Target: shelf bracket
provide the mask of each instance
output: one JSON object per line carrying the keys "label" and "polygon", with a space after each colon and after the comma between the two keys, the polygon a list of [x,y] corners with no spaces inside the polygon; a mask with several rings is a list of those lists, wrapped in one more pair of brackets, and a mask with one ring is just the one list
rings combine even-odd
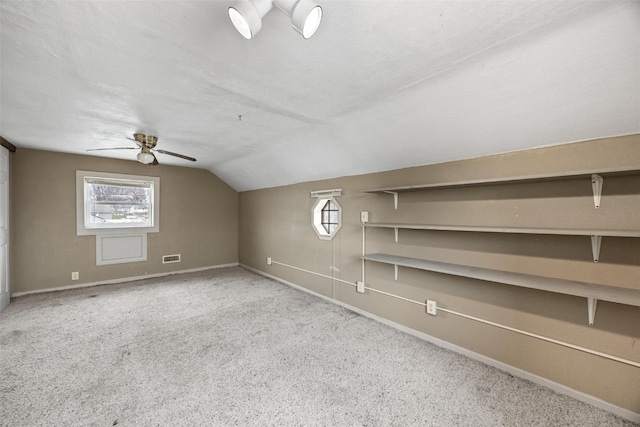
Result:
{"label": "shelf bracket", "polygon": [[394,280],[398,281],[398,271],[399,267],[398,264],[394,264]]}
{"label": "shelf bracket", "polygon": [[599,258],[601,244],[602,236],[596,235],[592,235],[591,238],[592,247],[593,259],[594,262],[598,262]]}
{"label": "shelf bracket", "polygon": [[398,192],[388,191],[384,191],[384,193],[391,194],[393,195],[394,199],[394,209],[397,210],[398,208]]}
{"label": "shelf bracket", "polygon": [[603,184],[603,179],[600,175],[596,174],[592,174],[591,179],[592,177],[592,184],[594,203],[596,209],[600,208],[602,190]]}
{"label": "shelf bracket", "polygon": [[399,237],[398,238],[399,232],[399,228],[397,227],[394,228],[395,232],[395,243],[398,243]]}
{"label": "shelf bracket", "polygon": [[595,298],[587,298],[588,304],[588,308],[589,326],[593,326],[595,318],[597,302],[598,300]]}

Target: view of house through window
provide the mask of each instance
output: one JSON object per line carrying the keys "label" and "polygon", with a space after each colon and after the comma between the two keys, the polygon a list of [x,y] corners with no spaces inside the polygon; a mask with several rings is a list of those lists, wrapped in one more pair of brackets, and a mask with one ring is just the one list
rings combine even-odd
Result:
{"label": "view of house through window", "polygon": [[98,235],[136,232],[153,233],[159,233],[160,188],[160,177],[131,175],[102,172],[77,170],[76,175],[76,222],[78,235]]}
{"label": "view of house through window", "polygon": [[153,181],[140,181],[122,180],[103,178],[85,177],[85,227],[90,228],[131,227],[149,227],[153,226],[152,204],[153,200]]}

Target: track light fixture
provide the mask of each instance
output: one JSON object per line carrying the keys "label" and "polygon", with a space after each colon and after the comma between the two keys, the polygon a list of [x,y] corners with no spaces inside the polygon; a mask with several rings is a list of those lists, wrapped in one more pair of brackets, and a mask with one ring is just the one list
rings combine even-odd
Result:
{"label": "track light fixture", "polygon": [[314,35],[319,26],[322,19],[322,8],[312,0],[236,0],[228,9],[229,16],[233,24],[239,33],[247,39],[251,39],[259,32],[262,27],[262,19],[272,8],[274,4],[280,9],[290,16],[293,28],[298,32],[306,39]]}

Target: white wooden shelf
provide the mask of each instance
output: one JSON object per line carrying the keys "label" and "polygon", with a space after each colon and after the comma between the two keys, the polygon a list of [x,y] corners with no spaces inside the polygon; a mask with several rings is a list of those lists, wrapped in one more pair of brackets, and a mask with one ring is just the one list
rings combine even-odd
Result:
{"label": "white wooden shelf", "polygon": [[551,173],[495,178],[491,178],[426,184],[402,186],[389,187],[364,190],[365,193],[390,194],[394,195],[394,205],[397,210],[398,198],[398,194],[404,192],[420,191],[443,188],[450,188],[470,186],[523,183],[528,182],[591,178],[595,208],[599,208],[600,204],[603,182],[602,175],[607,176],[634,174],[640,173],[640,169],[636,168],[611,168],[607,169]]}
{"label": "white wooden shelf", "polygon": [[583,236],[591,236],[593,258],[594,262],[598,262],[600,252],[601,240],[602,236],[613,237],[640,237],[640,230],[616,230],[594,229],[554,228],[514,227],[474,226],[465,226],[425,224],[385,223],[365,223],[363,227],[372,228],[387,228],[395,230],[395,241],[398,242],[398,229],[404,229],[417,230],[440,231],[471,232],[500,233],[527,234],[552,235]]}
{"label": "white wooden shelf", "polygon": [[640,237],[640,230],[616,230],[594,229],[554,228],[518,227],[475,226],[440,225],[434,224],[417,224],[395,223],[365,223],[364,227],[423,230],[446,231],[481,232],[498,233],[532,234],[565,235],[590,236],[594,235],[614,237]]}
{"label": "white wooden shelf", "polygon": [[[617,230],[595,229],[517,227],[474,226],[454,225],[386,223],[363,223],[363,246],[362,265],[364,281],[365,260],[394,265],[396,281],[400,266],[452,275],[565,294],[587,298],[589,324],[593,325],[598,299],[617,303],[640,306],[640,290],[607,286],[490,269],[466,266],[384,254],[365,254],[365,228],[389,228],[395,230],[395,241],[398,242],[398,229],[468,232],[528,234],[549,235],[589,236],[591,240],[593,257],[594,262],[598,262],[602,237],[640,237],[640,230]],[[591,179],[594,206],[597,210],[600,206],[604,180],[603,176],[640,175],[640,166],[627,167],[515,176],[509,177],[479,179],[427,184],[377,188],[363,191],[368,193],[393,195],[394,207],[398,209],[399,193],[449,188],[478,186],[485,185],[514,184],[558,180],[581,179]]]}
{"label": "white wooden shelf", "polygon": [[527,175],[510,177],[492,178],[437,183],[380,188],[367,190],[363,191],[369,193],[385,193],[390,191],[399,192],[417,191],[440,188],[501,184],[554,180],[573,179],[585,178],[590,177],[595,174],[608,176],[633,174],[640,173],[640,168],[610,168],[596,170],[567,172]]}
{"label": "white wooden shelf", "polygon": [[593,326],[597,300],[603,300],[627,305],[640,306],[640,290],[629,289],[560,279],[550,278],[520,273],[508,272],[484,268],[467,266],[392,255],[378,253],[361,256],[363,260],[394,265],[396,281],[399,266],[475,279],[540,290],[588,298],[588,310],[589,324]]}

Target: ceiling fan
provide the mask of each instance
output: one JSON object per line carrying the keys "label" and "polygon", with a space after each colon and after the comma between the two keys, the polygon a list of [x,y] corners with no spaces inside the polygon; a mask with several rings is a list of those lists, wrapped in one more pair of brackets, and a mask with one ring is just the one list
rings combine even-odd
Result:
{"label": "ceiling fan", "polygon": [[137,144],[137,147],[121,147],[88,149],[87,151],[114,150],[124,149],[135,150],[140,149],[140,151],[136,157],[139,162],[149,165],[159,165],[155,155],[151,152],[156,152],[176,157],[195,162],[195,158],[155,148],[158,139],[156,136],[139,133],[133,134],[134,138],[129,138]]}

